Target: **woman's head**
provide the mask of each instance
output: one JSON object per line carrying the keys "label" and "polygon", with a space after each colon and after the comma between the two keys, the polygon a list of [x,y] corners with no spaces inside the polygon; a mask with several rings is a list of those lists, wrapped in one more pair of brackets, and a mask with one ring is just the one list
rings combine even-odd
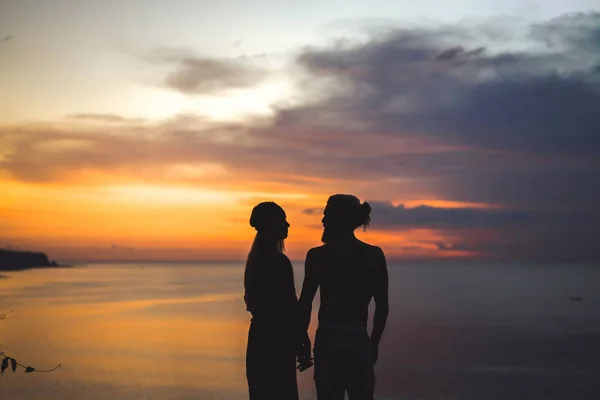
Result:
{"label": "woman's head", "polygon": [[253,208],[250,218],[250,226],[252,226],[262,238],[276,241],[285,239],[288,235],[288,229],[290,225],[287,221],[285,212],[280,206],[273,202],[262,202]]}
{"label": "woman's head", "polygon": [[332,230],[340,232],[347,231],[352,231],[361,226],[366,229],[370,222],[371,206],[366,201],[361,204],[359,199],[353,195],[343,194],[337,194],[329,197],[326,207],[324,211],[324,216],[322,220],[323,225],[326,230]]}

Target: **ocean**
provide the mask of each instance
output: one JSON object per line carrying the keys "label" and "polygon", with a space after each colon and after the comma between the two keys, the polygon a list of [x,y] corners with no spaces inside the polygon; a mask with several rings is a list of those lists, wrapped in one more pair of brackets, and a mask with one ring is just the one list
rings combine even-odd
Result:
{"label": "ocean", "polygon": [[[247,399],[245,371],[245,349],[250,316],[243,303],[243,262],[193,263],[81,263],[72,268],[42,269],[4,273],[0,283],[0,314],[7,313],[7,319],[0,321],[0,349],[21,363],[48,370],[60,363],[62,368],[53,372],[25,374],[21,367],[15,374],[7,370],[0,377],[0,399],[89,400],[103,399],[128,400]],[[600,399],[600,267],[589,265],[481,264],[469,263],[390,263],[390,314],[377,365],[376,399],[436,400],[557,399]],[[298,375],[301,399],[315,399],[311,369]],[[297,294],[301,292],[302,262],[294,262]],[[313,338],[317,322],[314,317],[310,327]],[[312,312],[316,318],[318,299]]]}

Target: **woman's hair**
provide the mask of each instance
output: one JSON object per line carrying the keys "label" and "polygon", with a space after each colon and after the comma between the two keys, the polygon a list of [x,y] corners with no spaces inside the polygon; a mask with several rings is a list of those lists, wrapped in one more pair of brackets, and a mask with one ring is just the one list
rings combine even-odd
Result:
{"label": "woman's hair", "polygon": [[361,204],[359,199],[353,195],[343,194],[331,195],[328,200],[326,210],[329,224],[335,227],[354,229],[362,226],[364,231],[366,231],[371,221],[370,212],[371,214],[371,205],[366,201]]}
{"label": "woman's hair", "polygon": [[284,253],[285,249],[284,239],[273,240],[275,241],[269,240],[265,240],[258,231],[256,234],[250,250],[249,255],[256,255],[262,252],[262,253],[271,251],[274,249],[280,253]]}
{"label": "woman's hair", "polygon": [[282,253],[285,248],[283,239],[274,239],[264,234],[264,230],[269,228],[271,224],[279,218],[285,218],[285,212],[280,206],[273,202],[262,202],[253,208],[249,222],[251,227],[255,228],[257,232],[246,261],[244,276],[244,283],[245,291],[244,298],[248,311],[252,311],[252,301],[253,285],[256,269],[260,267],[261,262],[265,261],[264,256],[268,256],[274,253]]}

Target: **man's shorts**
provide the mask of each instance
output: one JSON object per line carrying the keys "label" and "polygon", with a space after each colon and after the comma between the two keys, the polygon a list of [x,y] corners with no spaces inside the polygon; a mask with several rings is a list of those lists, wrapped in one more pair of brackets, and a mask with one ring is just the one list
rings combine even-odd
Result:
{"label": "man's shorts", "polygon": [[344,393],[347,392],[350,400],[373,400],[374,393],[375,379],[370,343],[366,327],[361,327],[328,323],[320,323],[316,335],[314,349],[314,376],[318,400],[344,400]]}

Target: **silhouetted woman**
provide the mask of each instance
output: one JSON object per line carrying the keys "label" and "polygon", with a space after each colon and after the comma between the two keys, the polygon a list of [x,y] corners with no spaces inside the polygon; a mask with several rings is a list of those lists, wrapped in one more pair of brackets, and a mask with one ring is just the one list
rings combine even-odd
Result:
{"label": "silhouetted woman", "polygon": [[257,233],[247,260],[244,279],[245,293],[244,297],[248,311],[252,314],[246,357],[246,368],[250,400],[298,400],[298,393],[296,374],[296,358],[305,340],[300,340],[298,335],[300,324],[293,272],[291,262],[283,252],[284,246],[283,241],[287,237],[289,225],[284,210],[274,202],[263,202],[253,208],[249,224],[256,229]]}

